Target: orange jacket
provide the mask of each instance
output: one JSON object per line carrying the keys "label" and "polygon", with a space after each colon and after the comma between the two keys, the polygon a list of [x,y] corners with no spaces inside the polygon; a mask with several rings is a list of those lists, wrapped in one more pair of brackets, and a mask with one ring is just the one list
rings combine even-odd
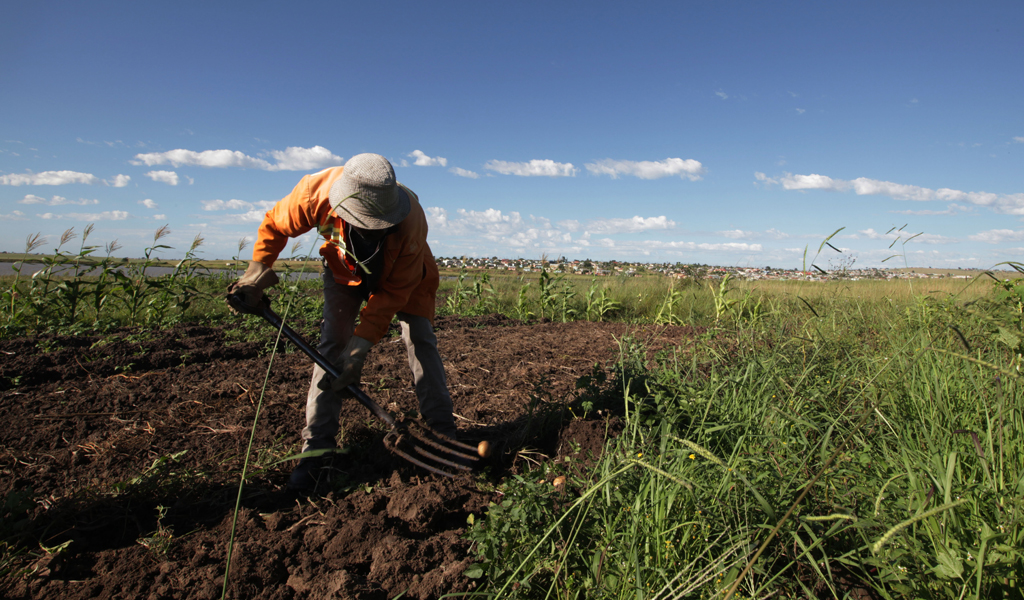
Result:
{"label": "orange jacket", "polygon": [[[383,250],[385,255],[379,283],[360,313],[360,322],[354,334],[375,343],[384,336],[393,317],[399,311],[427,318],[433,321],[439,276],[435,261],[426,240],[428,228],[424,212],[415,194],[403,186],[411,202],[411,212],[385,240]],[[266,214],[259,228],[252,259],[271,267],[290,239],[316,228],[326,241],[320,250],[336,282],[357,287],[361,281],[355,262],[343,251],[347,246],[345,222],[332,211],[329,200],[330,187],[343,173],[343,167],[333,167],[302,178],[290,194],[278,202]]]}

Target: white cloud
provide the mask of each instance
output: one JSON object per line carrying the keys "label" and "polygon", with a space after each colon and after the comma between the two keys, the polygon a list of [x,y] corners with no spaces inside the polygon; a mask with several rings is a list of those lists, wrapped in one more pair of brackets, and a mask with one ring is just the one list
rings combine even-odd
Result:
{"label": "white cloud", "polygon": [[208,201],[202,201],[204,211],[240,210],[245,212],[228,214],[216,217],[217,222],[227,224],[259,223],[263,221],[267,210],[275,205],[277,201],[258,201],[253,203],[237,199],[225,201],[219,199]]}
{"label": "white cloud", "polygon": [[178,149],[160,153],[140,153],[132,160],[132,164],[150,166],[170,164],[176,167],[184,165],[222,168],[228,167],[255,168],[269,170],[271,166],[267,161],[251,157],[239,151],[221,150],[210,150],[199,152],[182,149]]}
{"label": "white cloud", "polygon": [[1020,230],[1016,231],[1008,229],[993,229],[968,236],[970,240],[975,241],[994,244],[1009,241],[1019,241],[1024,240],[1024,230]]}
{"label": "white cloud", "polygon": [[235,167],[259,169],[271,171],[292,170],[312,170],[342,164],[343,158],[333,154],[327,149],[321,146],[315,146],[311,148],[289,147],[282,151],[271,151],[267,154],[276,162],[272,163],[262,158],[251,157],[242,152],[223,149],[198,152],[184,149],[177,149],[165,152],[137,154],[131,162],[136,165],[153,166],[167,164],[177,167],[184,165],[217,168]]}
{"label": "white cloud", "polygon": [[781,179],[782,187],[787,190],[819,189],[830,190],[844,191],[849,188],[849,183],[839,180],[835,180],[829,177],[817,174],[805,175],[792,175],[788,174]]}
{"label": "white cloud", "polygon": [[610,237],[592,239],[594,235],[611,236],[637,234],[652,230],[666,230],[675,227],[675,223],[664,216],[602,219],[588,221],[566,220],[553,225],[550,219],[533,215],[525,216],[516,211],[506,212],[495,209],[479,211],[457,209],[453,215],[441,207],[425,207],[432,235],[441,235],[457,247],[474,246],[483,240],[525,255],[533,253],[579,253],[590,247],[618,247],[630,248],[629,252],[644,252],[648,244],[658,245],[662,242],[647,240],[615,240]]}
{"label": "white cloud", "polygon": [[899,238],[905,241],[910,240],[911,243],[942,244],[959,243],[959,239],[933,234],[922,233],[917,235],[908,232],[892,231],[885,233],[876,232],[873,228],[863,230],[859,230],[859,234],[868,239],[873,240],[880,240],[891,241]]}
{"label": "white cloud", "polygon": [[21,220],[27,220],[24,216],[23,212],[15,210],[8,214],[0,214],[0,220],[10,220],[14,221]]}
{"label": "white cloud", "polygon": [[476,179],[480,177],[478,173],[468,170],[457,167],[453,167],[448,171],[459,176],[469,178]]}
{"label": "white cloud", "polygon": [[266,211],[264,210],[257,210],[253,209],[241,214],[231,215],[231,217],[237,218],[238,221],[244,223],[261,223],[265,217]]}
{"label": "white cloud", "polygon": [[[786,233],[774,228],[766,230],[765,235],[771,239],[780,240],[791,239],[793,235]],[[821,237],[819,236],[813,236],[816,237]]]}
{"label": "white cloud", "polygon": [[905,210],[889,211],[895,214],[899,214],[919,216],[942,215],[953,215],[965,212],[971,212],[973,209],[967,206],[962,206],[951,202],[948,206],[946,210],[931,210],[927,209],[923,210]]}
{"label": "white cloud", "polygon": [[126,187],[129,183],[131,178],[128,175],[118,174],[111,180],[105,181],[106,184],[112,187],[120,188],[121,187]]}
{"label": "white cloud", "polygon": [[1024,143],[1024,136],[1015,136],[1013,139],[1014,142],[1019,143]]}
{"label": "white cloud", "polygon": [[664,230],[674,228],[676,223],[664,216],[646,218],[635,216],[630,219],[617,218],[605,219],[598,219],[590,221],[585,224],[585,232],[592,234],[637,233],[652,230]]}
{"label": "white cloud", "polygon": [[277,171],[284,170],[306,170],[310,171],[343,164],[345,159],[332,153],[324,147],[318,145],[311,148],[293,147],[288,147],[283,151],[271,151],[270,155],[277,163],[267,170]]}
{"label": "white cloud", "polygon": [[795,109],[797,113],[802,115],[803,114],[806,112],[806,109],[802,108],[797,108]]}
{"label": "white cloud", "polygon": [[152,217],[155,220],[166,220],[166,218],[167,218],[165,214],[157,214]]}
{"label": "white cloud", "polygon": [[692,159],[668,158],[662,161],[633,161],[606,159],[586,164],[587,170],[596,175],[609,175],[613,178],[618,178],[619,175],[631,175],[643,179],[655,179],[675,175],[695,181],[700,179],[705,170],[700,162]]}
{"label": "white cloud", "polygon": [[203,210],[208,211],[231,210],[250,210],[254,208],[253,204],[249,202],[237,199],[233,199],[226,201],[215,199],[217,200],[201,201],[203,205]]}
{"label": "white cloud", "polygon": [[706,243],[657,239],[631,239],[631,237],[648,230],[664,230],[674,227],[675,223],[664,217],[592,220],[583,222],[573,219],[563,220],[554,225],[548,218],[492,209],[477,211],[459,209],[450,214],[448,210],[438,207],[425,207],[432,234],[431,244],[445,252],[478,256],[494,254],[494,246],[504,249],[506,254],[538,257],[543,254],[584,256],[588,254],[613,252],[615,258],[644,257],[657,253],[662,255],[661,259],[692,260],[692,254],[708,252],[743,255],[749,260],[752,253],[760,255],[764,252],[761,244],[736,242]]}
{"label": "white cloud", "polygon": [[145,175],[153,180],[152,181],[165,183],[172,186],[178,185],[179,181],[179,177],[177,173],[173,171],[159,170],[154,170],[146,173]]}
{"label": "white cloud", "polygon": [[805,237],[817,239],[821,237],[816,234],[811,235],[797,236],[772,228],[762,232],[742,230],[738,229],[732,230],[716,231],[715,234],[732,239],[742,239],[747,240],[764,239],[781,240],[790,239],[794,237]]}
{"label": "white cloud", "polygon": [[83,184],[96,184],[100,182],[99,178],[91,174],[66,170],[60,171],[48,171],[37,173],[12,174],[0,176],[0,184],[13,186],[28,185],[61,185],[78,183]]}
{"label": "white cloud", "polygon": [[733,243],[705,243],[683,242],[662,242],[652,244],[651,249],[664,249],[687,250],[739,252],[741,253],[760,252],[764,249],[761,244]]}
{"label": "white cloud", "polygon": [[137,202],[149,209],[158,209],[158,204],[154,200],[150,199],[145,199],[143,200]]}
{"label": "white cloud", "polygon": [[59,214],[51,213],[37,214],[37,217],[48,220],[60,220],[64,219],[82,221],[121,220],[125,220],[131,216],[128,212],[115,210],[116,211],[104,211],[100,213],[73,213]]}
{"label": "white cloud", "polygon": [[486,163],[484,168],[503,174],[510,174],[520,176],[546,176],[550,177],[575,176],[577,169],[570,163],[558,163],[548,159],[543,160],[535,159],[527,163],[492,160]]}
{"label": "white cloud", "polygon": [[998,194],[986,192],[967,192],[946,188],[933,189],[898,183],[871,179],[863,177],[848,181],[817,174],[803,175],[785,174],[779,178],[771,178],[760,172],[755,172],[755,179],[768,185],[777,184],[788,190],[820,190],[846,192],[851,190],[858,195],[876,195],[887,196],[896,200],[962,202],[989,207],[995,212],[1003,214],[1024,215],[1024,193],[1010,194]]}
{"label": "white cloud", "polygon": [[418,149],[407,155],[407,156],[415,158],[414,164],[418,166],[441,166],[443,167],[447,165],[447,159],[442,157],[430,157]]}
{"label": "white cloud", "polygon": [[55,195],[50,200],[30,194],[18,202],[21,204],[42,204],[51,206],[68,205],[78,205],[82,206],[98,204],[98,199],[89,199],[81,198],[76,201],[68,200],[67,198]]}
{"label": "white cloud", "polygon": [[715,92],[715,95],[719,97],[723,100],[725,100],[729,98],[729,97],[724,91],[720,90],[719,90]]}

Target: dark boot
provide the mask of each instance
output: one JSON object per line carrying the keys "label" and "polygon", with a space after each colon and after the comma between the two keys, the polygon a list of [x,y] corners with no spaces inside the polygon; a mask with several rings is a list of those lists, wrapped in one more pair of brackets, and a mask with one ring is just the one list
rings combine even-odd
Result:
{"label": "dark boot", "polygon": [[314,493],[319,487],[319,491],[327,491],[330,480],[330,460],[325,456],[302,458],[290,475],[287,485],[289,491],[304,493]]}

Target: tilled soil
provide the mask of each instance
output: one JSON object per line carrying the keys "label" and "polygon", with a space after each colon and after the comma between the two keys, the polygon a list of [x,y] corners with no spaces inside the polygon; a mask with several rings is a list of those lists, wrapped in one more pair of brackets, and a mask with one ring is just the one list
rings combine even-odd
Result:
{"label": "tilled soil", "polygon": [[[1,556],[21,552],[0,579],[0,596],[12,598],[217,598],[221,595],[230,533],[244,456],[270,359],[265,342],[240,342],[239,329],[190,325],[152,334],[127,330],[103,336],[49,336],[0,341],[0,499],[5,500],[0,522]],[[611,366],[619,356],[616,339],[628,334],[644,341],[650,350],[691,345],[695,332],[685,327],[643,327],[604,323],[522,323],[498,316],[472,318],[440,318],[435,324],[462,439],[492,439],[497,450],[483,474],[450,479],[427,473],[389,454],[383,447],[384,429],[354,400],[342,410],[340,443],[349,452],[332,459],[333,480],[316,494],[302,497],[284,489],[293,461],[276,462],[298,452],[312,361],[297,352],[278,353],[269,372],[237,523],[229,588],[231,598],[396,598],[435,598],[446,593],[472,590],[474,582],[462,573],[476,558],[470,543],[463,539],[469,515],[482,516],[490,502],[501,502],[494,486],[521,466],[518,451],[529,445],[531,457],[600,452],[607,429],[596,414],[587,422],[569,409],[580,377]],[[391,336],[374,347],[363,373],[363,389],[394,414],[410,414],[417,408],[403,343]],[[529,423],[540,415],[555,426],[531,438]]]}

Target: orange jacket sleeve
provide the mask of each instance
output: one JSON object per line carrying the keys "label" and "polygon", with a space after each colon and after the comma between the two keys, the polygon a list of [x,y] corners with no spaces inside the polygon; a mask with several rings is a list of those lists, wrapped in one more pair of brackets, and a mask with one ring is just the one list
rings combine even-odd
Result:
{"label": "orange jacket sleeve", "polygon": [[325,220],[330,211],[329,190],[334,181],[342,175],[343,167],[334,167],[303,177],[290,194],[279,201],[266,213],[257,233],[257,239],[254,245],[253,260],[264,263],[270,268],[287,245],[289,238],[299,236],[316,227]]}

